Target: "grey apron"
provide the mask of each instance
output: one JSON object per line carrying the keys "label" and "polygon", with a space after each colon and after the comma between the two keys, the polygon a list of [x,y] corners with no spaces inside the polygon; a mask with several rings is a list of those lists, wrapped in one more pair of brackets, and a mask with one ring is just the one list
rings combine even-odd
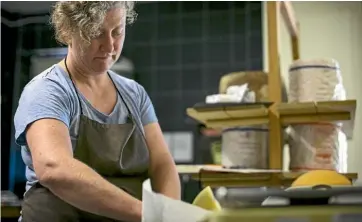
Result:
{"label": "grey apron", "polygon": [[[97,172],[110,182],[136,198],[142,200],[142,182],[148,178],[149,154],[144,135],[130,111],[129,106],[122,96],[117,87],[115,86],[118,93],[123,103],[127,107],[128,113],[127,123],[121,124],[103,124],[90,119],[83,114],[81,102],[78,93],[77,95],[81,110],[78,138],[74,153],[75,158],[86,164]],[[37,183],[26,192],[22,207],[22,222],[58,222],[97,221],[116,221],[79,210],[52,194],[48,189]],[[66,68],[70,77],[71,75],[65,62]],[[77,90],[71,78],[75,90]]]}

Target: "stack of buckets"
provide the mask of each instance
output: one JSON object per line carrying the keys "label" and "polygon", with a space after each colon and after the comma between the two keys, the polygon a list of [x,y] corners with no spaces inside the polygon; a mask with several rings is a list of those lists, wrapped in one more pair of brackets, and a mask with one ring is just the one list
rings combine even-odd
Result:
{"label": "stack of buckets", "polygon": [[[289,143],[290,151],[290,170],[302,171],[319,169],[334,170],[341,172],[345,172],[347,163],[347,140],[345,135],[341,129],[341,124],[335,123],[312,123],[291,126],[290,131]],[[341,75],[339,65],[334,59],[317,59],[308,61],[302,60],[295,61],[290,67],[289,72],[289,102],[317,102],[322,101],[345,100],[346,97]]]}

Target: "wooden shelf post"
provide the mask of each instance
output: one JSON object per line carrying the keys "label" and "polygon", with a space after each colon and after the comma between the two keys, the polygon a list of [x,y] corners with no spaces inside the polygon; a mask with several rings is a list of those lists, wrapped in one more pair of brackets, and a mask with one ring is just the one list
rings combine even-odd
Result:
{"label": "wooden shelf post", "polygon": [[278,50],[278,8],[279,2],[270,2],[265,3],[267,4],[268,36],[268,59],[269,61],[268,80],[269,100],[274,103],[269,110],[269,169],[282,169],[282,158],[282,130],[277,109],[278,106],[281,102],[281,85],[280,68]]}

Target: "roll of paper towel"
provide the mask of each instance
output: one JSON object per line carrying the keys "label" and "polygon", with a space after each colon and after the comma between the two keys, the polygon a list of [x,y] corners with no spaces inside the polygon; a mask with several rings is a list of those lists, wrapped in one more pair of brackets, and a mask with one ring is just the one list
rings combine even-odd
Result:
{"label": "roll of paper towel", "polygon": [[289,70],[289,102],[323,101],[338,100],[345,100],[346,98],[345,92],[338,62],[332,59],[316,59],[312,60],[298,60],[292,63]]}

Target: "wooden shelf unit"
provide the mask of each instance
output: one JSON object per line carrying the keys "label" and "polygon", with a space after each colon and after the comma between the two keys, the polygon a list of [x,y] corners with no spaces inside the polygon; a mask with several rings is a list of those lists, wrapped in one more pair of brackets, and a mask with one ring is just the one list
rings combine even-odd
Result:
{"label": "wooden shelf unit", "polygon": [[[293,60],[297,60],[300,58],[299,51],[299,28],[292,5],[289,1],[270,2],[270,1],[265,3],[267,7],[268,35],[268,58],[269,62],[268,73],[268,90],[269,99],[273,104],[268,107],[263,106],[229,107],[225,107],[221,109],[203,110],[188,108],[186,112],[191,117],[203,123],[208,127],[213,128],[222,128],[251,125],[269,124],[269,169],[278,170],[282,170],[282,158],[283,134],[282,130],[284,126],[292,124],[306,124],[326,122],[344,121],[348,127],[347,137],[351,138],[354,124],[354,118],[356,106],[356,100],[318,102],[296,103],[281,103],[282,87],[281,82],[278,46],[278,14],[280,12],[291,36],[291,44]],[[280,176],[270,176],[268,180],[267,184],[284,184],[284,179]],[[218,182],[226,183],[232,181],[231,176],[228,180],[222,179]],[[357,174],[352,174],[353,178],[357,178]]]}
{"label": "wooden shelf unit", "polygon": [[[261,187],[265,186],[270,187],[281,187],[279,186],[289,187],[296,178],[303,174],[303,172],[287,172],[280,170],[230,170],[224,169],[220,166],[210,165],[178,165],[177,169],[180,175],[189,175],[193,179],[199,181],[202,185],[202,187],[211,186],[209,187],[216,188],[221,186],[230,187],[254,187],[256,186]],[[353,182],[357,179],[357,173],[347,173],[343,175]]]}
{"label": "wooden shelf unit", "polygon": [[[327,123],[339,121],[343,121],[353,126],[355,116],[356,104],[356,100],[346,100],[342,101],[309,102],[297,103],[281,103],[277,105],[276,109],[279,115],[280,124],[283,126],[294,124],[313,123]],[[193,108],[188,108],[187,113],[189,116],[211,128],[224,128],[240,126],[259,125],[269,123],[269,109],[263,105],[248,106],[234,106],[201,110]]]}

